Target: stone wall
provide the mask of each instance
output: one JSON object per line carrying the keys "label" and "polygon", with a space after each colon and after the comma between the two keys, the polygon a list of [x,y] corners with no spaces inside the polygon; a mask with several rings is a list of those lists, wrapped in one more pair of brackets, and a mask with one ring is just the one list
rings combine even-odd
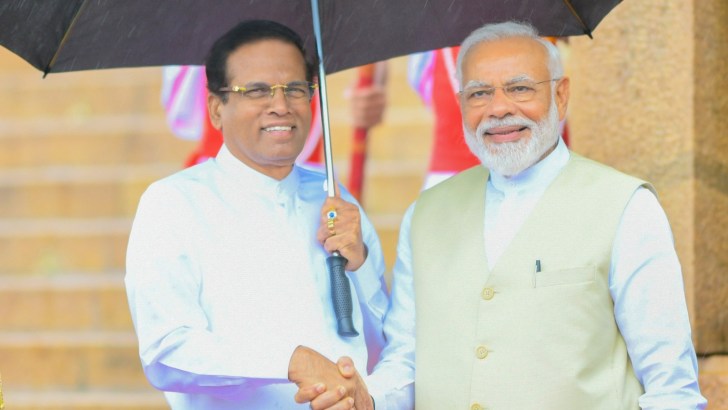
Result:
{"label": "stone wall", "polygon": [[728,61],[728,2],[717,0],[670,2],[659,0],[643,0],[622,2],[595,31],[594,40],[575,38],[569,42],[568,69],[572,79],[572,96],[569,112],[572,147],[578,152],[654,183],[671,223],[683,270],[696,347],[701,354],[728,352],[728,177],[728,106],[728,71],[722,62]]}

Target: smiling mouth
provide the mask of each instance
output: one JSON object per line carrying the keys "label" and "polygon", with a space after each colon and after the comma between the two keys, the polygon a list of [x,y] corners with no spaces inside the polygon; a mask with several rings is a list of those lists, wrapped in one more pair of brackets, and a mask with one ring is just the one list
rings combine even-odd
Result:
{"label": "smiling mouth", "polygon": [[269,132],[281,132],[290,131],[295,127],[289,126],[273,126],[271,127],[267,127],[263,128],[264,131]]}
{"label": "smiling mouth", "polygon": [[496,128],[485,131],[486,136],[487,135],[505,135],[526,130],[528,127],[525,126],[520,128],[516,127],[500,128]]}

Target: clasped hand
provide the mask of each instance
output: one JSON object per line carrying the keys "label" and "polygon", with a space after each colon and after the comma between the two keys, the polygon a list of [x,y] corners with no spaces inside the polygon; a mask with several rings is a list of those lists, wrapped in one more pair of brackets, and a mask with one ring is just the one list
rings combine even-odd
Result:
{"label": "clasped hand", "polygon": [[310,402],[311,410],[344,410],[348,409],[367,410],[373,410],[373,404],[367,388],[350,358],[344,356],[334,363],[317,352],[304,346],[299,346],[294,352],[289,367],[289,379],[297,385],[299,389],[295,396],[295,402],[300,403]]}

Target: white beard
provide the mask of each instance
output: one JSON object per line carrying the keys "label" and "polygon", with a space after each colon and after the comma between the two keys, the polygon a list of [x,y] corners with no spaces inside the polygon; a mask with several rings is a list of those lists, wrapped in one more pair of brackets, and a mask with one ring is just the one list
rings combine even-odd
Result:
{"label": "white beard", "polygon": [[[538,162],[545,153],[556,144],[559,137],[559,120],[555,100],[553,96],[547,116],[537,123],[526,118],[518,117],[507,117],[503,119],[494,119],[481,122],[475,132],[471,131],[467,126],[463,126],[466,143],[472,152],[481,162],[487,168],[501,175],[508,177],[516,175]],[[519,126],[528,127],[531,132],[530,138],[523,138],[517,141],[497,143],[489,142],[484,138],[485,130],[496,127],[507,127],[510,126]]]}

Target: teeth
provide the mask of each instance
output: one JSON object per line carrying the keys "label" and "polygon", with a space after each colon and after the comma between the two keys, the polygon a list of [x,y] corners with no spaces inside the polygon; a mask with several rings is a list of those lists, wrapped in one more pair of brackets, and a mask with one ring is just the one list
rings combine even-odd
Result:
{"label": "teeth", "polygon": [[293,128],[289,126],[272,126],[274,127],[270,127],[264,128],[264,130],[269,132],[282,131],[289,131]]}

